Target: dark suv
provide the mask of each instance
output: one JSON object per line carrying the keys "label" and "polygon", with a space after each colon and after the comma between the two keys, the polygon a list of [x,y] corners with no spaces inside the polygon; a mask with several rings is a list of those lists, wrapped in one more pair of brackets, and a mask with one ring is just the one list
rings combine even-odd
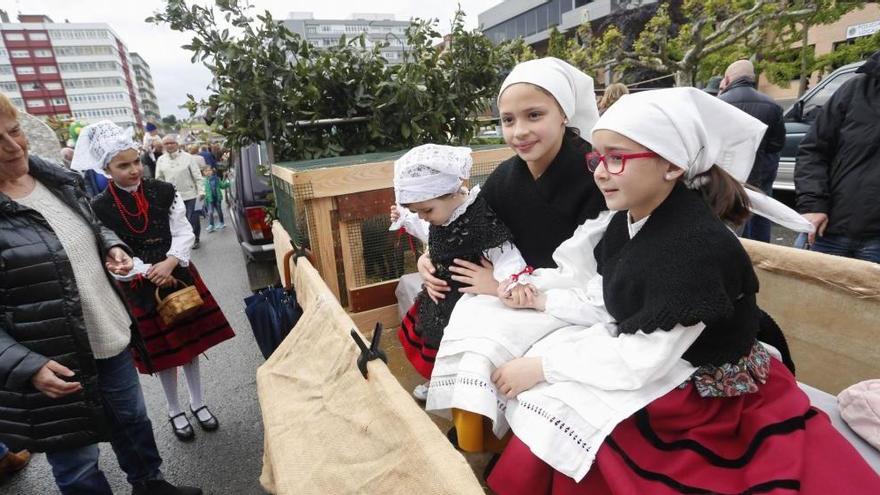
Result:
{"label": "dark suv", "polygon": [[273,191],[268,177],[261,175],[258,171],[258,165],[267,165],[265,147],[258,145],[251,145],[231,153],[228,177],[230,184],[227,200],[232,224],[244,254],[248,260],[265,260],[274,259],[274,248],[271,227],[266,221],[266,209],[270,204],[269,196]]}
{"label": "dark suv", "polygon": [[786,141],[783,149],[780,153],[779,167],[774,185],[775,190],[794,191],[794,168],[799,145],[821,109],[839,87],[856,75],[856,70],[865,62],[863,61],[841,67],[830,74],[826,77],[794,103],[785,113]]}

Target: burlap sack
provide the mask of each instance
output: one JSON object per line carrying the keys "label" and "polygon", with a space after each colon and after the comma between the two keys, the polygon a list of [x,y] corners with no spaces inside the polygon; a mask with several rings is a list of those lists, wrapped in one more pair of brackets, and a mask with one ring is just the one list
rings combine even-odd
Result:
{"label": "burlap sack", "polygon": [[[309,262],[303,258],[298,262],[293,278],[298,299],[305,312],[290,334],[257,373],[257,385],[265,432],[262,486],[271,493],[306,495],[383,494],[454,495],[483,494],[482,490],[467,462],[450,444],[444,435],[407,393],[381,361],[373,361],[368,364],[369,379],[365,380],[357,368],[358,349],[349,334],[354,325]],[[389,331],[385,339],[395,338]]]}
{"label": "burlap sack", "polygon": [[880,377],[880,339],[878,335],[880,316],[880,265],[868,262],[747,240],[743,240],[760,280],[759,305],[777,321],[788,339],[796,366],[798,380],[835,395],[850,385],[865,380]]}

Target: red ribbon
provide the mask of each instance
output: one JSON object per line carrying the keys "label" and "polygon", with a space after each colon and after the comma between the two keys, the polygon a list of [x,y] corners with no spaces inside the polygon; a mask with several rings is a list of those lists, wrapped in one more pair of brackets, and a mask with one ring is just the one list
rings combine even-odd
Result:
{"label": "red ribbon", "polygon": [[528,274],[529,275],[533,273],[535,269],[531,266],[527,265],[523,270],[511,276],[511,280],[514,282],[518,281],[518,280],[520,276]]}
{"label": "red ribbon", "polygon": [[402,227],[397,230],[397,234],[396,239],[395,248],[398,248],[400,243],[401,237],[406,234],[409,246],[413,253],[418,254],[413,239],[413,235],[409,234],[405,227]]}

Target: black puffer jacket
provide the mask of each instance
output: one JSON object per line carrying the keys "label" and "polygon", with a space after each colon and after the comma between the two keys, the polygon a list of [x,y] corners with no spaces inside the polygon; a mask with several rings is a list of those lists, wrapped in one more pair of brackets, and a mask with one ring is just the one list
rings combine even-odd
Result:
{"label": "black puffer jacket", "polygon": [[826,213],[830,217],[825,235],[841,235],[856,239],[880,237],[880,142],[880,52],[876,52],[857,70],[858,74],[837,89],[820,112],[800,146],[794,175],[797,200],[797,210],[802,213]]}
{"label": "black puffer jacket", "polygon": [[[72,268],[60,242],[43,216],[0,193],[0,324],[0,440],[14,450],[25,448],[36,451],[51,451],[77,447],[108,439],[107,423],[97,385],[96,365],[90,346]],[[29,160],[30,173],[86,220],[101,249],[100,259],[104,260],[107,250],[116,245],[128,249],[112,231],[102,227],[92,213],[79,176],[61,167],[31,156]],[[83,391],[57,399],[50,398],[35,389],[30,379],[51,358],[76,372],[74,379],[82,383]],[[132,342],[142,349],[143,342],[132,322]]]}
{"label": "black puffer jacket", "polygon": [[756,118],[768,126],[758,150],[753,168],[746,182],[757,187],[776,179],[779,161],[779,152],[784,148],[786,133],[782,108],[771,98],[761,93],[755,89],[755,83],[747,78],[740,78],[730,84],[719,98]]}

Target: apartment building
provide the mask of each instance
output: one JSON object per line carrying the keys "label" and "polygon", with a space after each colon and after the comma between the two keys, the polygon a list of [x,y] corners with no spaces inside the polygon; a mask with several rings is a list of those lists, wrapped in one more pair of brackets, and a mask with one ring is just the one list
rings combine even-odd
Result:
{"label": "apartment building", "polygon": [[376,42],[383,41],[388,43],[387,47],[382,49],[382,54],[390,64],[398,64],[403,62],[406,49],[406,28],[410,25],[410,21],[397,21],[392,14],[353,14],[347,19],[315,19],[313,13],[307,12],[293,12],[283,22],[292,32],[297,33],[317,48],[321,49],[337,45],[343,34],[348,40],[366,33],[367,48],[371,48]]}
{"label": "apartment building", "polygon": [[87,123],[107,119],[124,126],[141,126],[143,122],[135,73],[125,44],[109,25],[104,23],[55,23],[46,15],[19,15],[17,24],[10,22],[5,12],[0,12],[0,88],[20,109],[39,117],[70,116]]}

